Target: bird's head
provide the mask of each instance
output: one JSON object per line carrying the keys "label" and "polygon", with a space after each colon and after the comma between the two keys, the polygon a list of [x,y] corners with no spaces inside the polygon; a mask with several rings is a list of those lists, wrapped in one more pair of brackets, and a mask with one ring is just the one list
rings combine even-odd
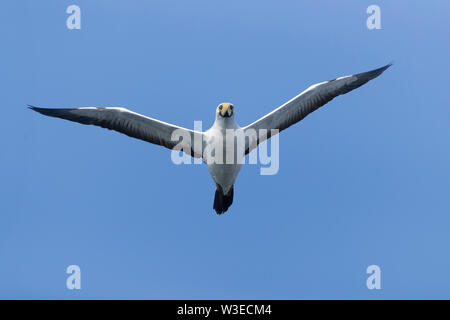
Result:
{"label": "bird's head", "polygon": [[230,103],[221,103],[217,108],[216,112],[218,116],[218,117],[227,118],[233,117],[234,113],[234,106]]}

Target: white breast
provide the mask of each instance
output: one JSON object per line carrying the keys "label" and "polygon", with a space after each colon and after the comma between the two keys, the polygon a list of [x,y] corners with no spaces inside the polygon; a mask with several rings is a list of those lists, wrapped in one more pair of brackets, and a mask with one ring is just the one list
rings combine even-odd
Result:
{"label": "white breast", "polygon": [[[238,153],[237,138],[233,137],[232,149],[227,148],[227,140],[226,129],[231,129],[236,130],[241,128],[233,121],[226,124],[224,123],[215,123],[211,129],[205,132],[206,148],[211,148],[215,151],[210,153],[215,156],[214,161],[210,159],[204,159],[208,166],[208,169],[215,183],[221,186],[224,193],[227,193],[233,185],[242,166],[244,154]],[[228,162],[227,159],[227,154],[228,150],[232,150],[233,156],[228,155]],[[220,151],[216,150],[222,145],[222,157],[220,157]],[[209,155],[207,151],[205,155]],[[231,141],[228,141],[230,146]],[[221,139],[222,141],[218,143]]]}

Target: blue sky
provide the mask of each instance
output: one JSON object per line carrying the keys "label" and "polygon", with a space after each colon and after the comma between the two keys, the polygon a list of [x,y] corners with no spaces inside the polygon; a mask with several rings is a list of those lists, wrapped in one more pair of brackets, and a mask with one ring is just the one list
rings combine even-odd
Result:
{"label": "blue sky", "polygon": [[[0,193],[0,298],[53,299],[339,299],[450,298],[450,232],[450,171],[448,82],[450,47],[449,1],[208,1],[105,1],[11,1],[3,1],[0,16],[2,40],[1,60]],[[317,82],[378,67],[394,60],[394,66],[374,81],[329,103],[280,135],[280,171],[274,176],[259,176],[259,166],[245,166],[238,177],[233,205],[227,213],[217,217],[212,208],[215,187],[205,165],[177,166],[170,161],[170,151],[108,130],[42,116],[25,108],[27,103],[46,107],[121,106],[158,119],[191,128],[194,120],[203,120],[205,128],[212,124],[216,105],[227,100],[236,106],[236,121],[245,126]],[[366,268],[373,263],[382,267],[381,291],[366,289]],[[66,267],[73,264],[81,266],[82,290],[66,290]],[[82,14],[81,30],[66,29],[66,8],[73,3],[80,6]],[[368,30],[366,8],[372,4],[380,5],[382,30]]]}

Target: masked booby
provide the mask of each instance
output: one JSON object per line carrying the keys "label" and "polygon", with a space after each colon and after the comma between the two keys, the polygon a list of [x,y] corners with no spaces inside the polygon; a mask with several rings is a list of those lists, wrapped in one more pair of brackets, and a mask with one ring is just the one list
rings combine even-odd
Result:
{"label": "masked booby", "polygon": [[[129,136],[171,149],[179,148],[192,157],[201,158],[207,163],[209,171],[216,185],[216,189],[213,207],[217,214],[221,214],[227,211],[233,201],[234,189],[234,184],[242,165],[239,161],[208,161],[205,150],[220,139],[224,146],[227,139],[225,133],[226,129],[240,130],[245,134],[251,130],[258,131],[262,129],[267,131],[267,135],[257,136],[255,141],[246,140],[244,148],[240,151],[235,147],[233,151],[234,160],[244,156],[250,152],[261,142],[271,137],[274,132],[279,132],[298,122],[337,96],[350,92],[378,76],[392,65],[389,64],[383,67],[370,71],[338,78],[313,85],[292,99],[256,121],[245,127],[241,127],[235,122],[234,115],[235,109],[232,103],[221,103],[216,109],[215,122],[209,130],[202,132],[192,130],[177,126],[135,113],[125,108],[113,107],[52,108],[44,108],[28,106],[33,110],[47,116],[56,117],[89,125],[94,125],[120,132]],[[175,131],[190,139],[175,140],[172,135]],[[200,149],[194,147],[193,143],[198,138],[201,142]],[[222,157],[226,157],[227,151],[224,147]]]}

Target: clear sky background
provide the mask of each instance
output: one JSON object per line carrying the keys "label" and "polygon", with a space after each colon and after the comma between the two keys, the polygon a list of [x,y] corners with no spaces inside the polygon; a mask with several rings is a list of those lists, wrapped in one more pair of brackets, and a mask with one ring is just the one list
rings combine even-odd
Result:
{"label": "clear sky background", "polygon": [[[450,298],[450,146],[449,63],[450,1],[233,1],[202,0],[120,1],[93,0],[2,1],[0,13],[1,46],[0,205],[0,298],[79,299],[105,298],[122,299],[336,299]],[[26,108],[27,103],[45,107],[120,106],[162,120],[193,129],[193,120],[202,120],[205,129],[212,125],[216,106],[226,100],[235,104],[238,124],[247,125],[315,83],[379,67],[393,60],[395,65],[371,83],[336,99],[280,135],[280,171],[275,176],[260,176],[258,165],[245,165],[236,182],[234,203],[226,214],[218,217],[212,209],[215,187],[205,165],[177,166],[171,162],[169,150],[107,130],[42,116]],[[73,264],[81,266],[82,290],[66,290],[66,267]],[[66,29],[66,8],[73,3],[81,6],[82,30]],[[382,268],[381,290],[366,289],[366,268],[374,263]],[[373,3],[381,7],[382,30],[368,30],[366,8]]]}

